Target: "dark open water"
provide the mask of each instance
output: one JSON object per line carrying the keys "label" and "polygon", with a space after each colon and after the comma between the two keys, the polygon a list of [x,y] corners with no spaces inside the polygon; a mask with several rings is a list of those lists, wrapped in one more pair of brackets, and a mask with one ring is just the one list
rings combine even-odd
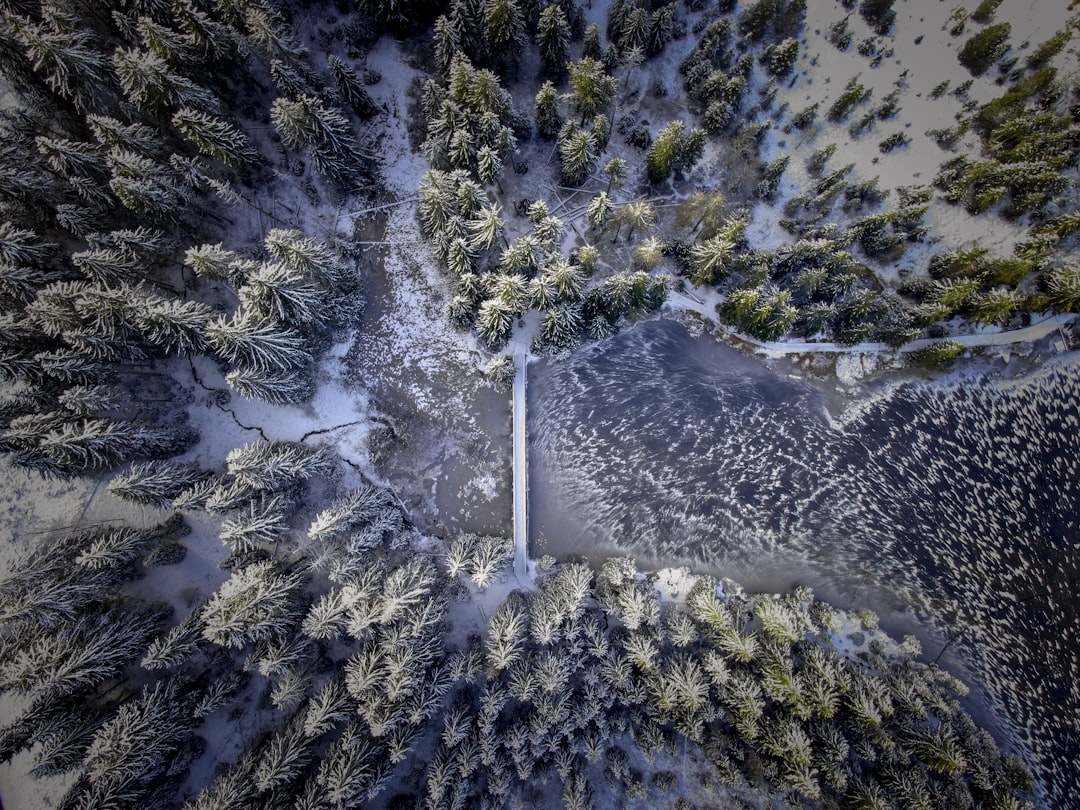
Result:
{"label": "dark open water", "polygon": [[596,559],[615,554],[634,555],[643,567],[684,563],[741,581],[749,590],[777,591],[802,582],[841,607],[863,606],[878,610],[891,633],[917,631],[930,657],[942,650],[942,633],[958,639],[949,649],[991,696],[998,730],[1024,747],[1050,807],[1080,807],[1080,556],[1077,543],[1080,497],[1080,370],[1065,363],[1042,369],[1019,381],[970,380],[947,384],[905,383],[832,419],[817,388],[779,375],[706,336],[695,338],[671,321],[650,321],[562,361],[540,363],[530,372],[529,407],[533,553],[576,554]]}

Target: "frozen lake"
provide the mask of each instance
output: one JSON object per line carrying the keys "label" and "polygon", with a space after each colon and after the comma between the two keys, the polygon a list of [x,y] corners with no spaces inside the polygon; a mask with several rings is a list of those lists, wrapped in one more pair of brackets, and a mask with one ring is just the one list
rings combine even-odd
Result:
{"label": "frozen lake", "polygon": [[802,583],[841,607],[862,606],[877,610],[891,633],[917,632],[929,657],[939,654],[946,636],[960,636],[947,652],[959,655],[970,676],[988,689],[997,708],[995,728],[1028,747],[1051,806],[1067,806],[1080,791],[1076,756],[1080,750],[1080,661],[1077,524],[1080,501],[1080,433],[1077,414],[1080,374],[1074,365],[1056,364],[1015,380],[970,379],[942,384],[905,383],[831,416],[817,387],[777,373],[706,336],[694,337],[673,321],[644,322],[603,343],[583,349],[566,361],[537,363],[529,375],[533,555],[633,556],[644,566],[686,564],[738,580],[750,590],[777,591]]}

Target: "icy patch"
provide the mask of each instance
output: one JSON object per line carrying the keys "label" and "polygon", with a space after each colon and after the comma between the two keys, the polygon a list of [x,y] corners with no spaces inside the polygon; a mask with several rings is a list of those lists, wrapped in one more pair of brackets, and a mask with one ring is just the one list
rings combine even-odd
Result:
{"label": "icy patch", "polygon": [[870,375],[878,368],[878,355],[871,353],[843,354],[839,355],[836,362],[835,373],[837,379],[842,385],[852,386],[861,380]]}

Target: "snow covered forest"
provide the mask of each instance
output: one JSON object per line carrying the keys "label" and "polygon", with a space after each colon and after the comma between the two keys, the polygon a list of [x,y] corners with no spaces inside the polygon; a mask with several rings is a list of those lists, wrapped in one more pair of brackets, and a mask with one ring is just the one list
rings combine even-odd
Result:
{"label": "snow covered forest", "polygon": [[[919,338],[941,339],[911,361],[937,367],[963,351],[948,338],[982,328],[1016,329],[1044,313],[1080,312],[1074,172],[1080,149],[1076,92],[1058,74],[1073,27],[1019,52],[991,0],[953,18],[959,63],[990,95],[939,85],[966,113],[935,138],[942,156],[932,184],[884,190],[827,137],[874,138],[897,117],[907,86],[880,98],[854,78],[826,106],[779,101],[805,61],[806,0],[616,0],[579,5],[573,0],[336,0],[0,0],[0,448],[44,519],[13,528],[0,583],[0,755],[27,808],[143,808],[774,807],[1026,807],[1056,784],[997,743],[959,704],[968,687],[921,656],[917,639],[890,640],[871,612],[839,612],[805,590],[756,597],[702,574],[668,594],[624,557],[600,567],[543,558],[525,583],[508,573],[512,541],[474,532],[433,533],[388,482],[367,442],[384,433],[364,357],[352,357],[344,413],[318,402],[366,307],[387,308],[387,250],[405,248],[433,266],[410,311],[391,314],[419,346],[448,339],[500,390],[512,378],[511,349],[558,355],[657,312],[675,289],[715,302],[717,318],[757,339],[805,338],[898,346]],[[829,47],[857,50],[870,72],[895,37],[894,0],[830,0]],[[931,204],[1006,221],[1018,232],[1008,255],[931,240]],[[775,207],[785,239],[761,239],[755,211]],[[885,158],[909,148],[900,129],[879,141]],[[816,139],[819,146],[796,158],[780,142]],[[345,452],[342,427],[362,436],[363,453]]]}

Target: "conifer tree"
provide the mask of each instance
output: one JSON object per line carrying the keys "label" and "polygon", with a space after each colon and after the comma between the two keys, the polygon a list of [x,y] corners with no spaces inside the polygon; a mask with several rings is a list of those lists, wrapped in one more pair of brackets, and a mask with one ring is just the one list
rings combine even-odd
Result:
{"label": "conifer tree", "polygon": [[588,57],[567,64],[570,77],[569,81],[573,90],[572,100],[577,110],[582,114],[581,123],[584,124],[586,117],[597,113],[607,106],[615,94],[616,86],[614,78],[607,74],[602,63]]}
{"label": "conifer tree", "polygon": [[213,311],[207,306],[196,301],[169,300],[155,297],[147,299],[134,316],[137,331],[144,340],[168,354],[197,354],[205,351],[207,345],[205,332]]}
{"label": "conifer tree", "polygon": [[582,55],[600,61],[603,57],[603,53],[600,41],[600,32],[598,24],[592,22],[585,30],[583,36],[583,46]]}
{"label": "conifer tree", "polygon": [[282,96],[290,98],[298,98],[311,92],[312,88],[294,65],[279,59],[272,59],[270,65],[270,75],[275,86]]}
{"label": "conifer tree", "polygon": [[184,217],[189,194],[181,185],[173,169],[150,158],[114,147],[108,155],[107,159],[112,174],[109,185],[116,197],[128,208],[137,214],[145,215],[159,221],[178,222]]}
{"label": "conifer tree", "polygon": [[189,438],[184,432],[165,428],[140,425],[136,423],[105,418],[82,417],[48,425],[43,430],[27,435],[18,432],[24,427],[20,420],[13,420],[6,436],[30,453],[30,457],[39,456],[53,465],[50,469],[57,475],[65,476],[100,468],[107,468],[133,458],[165,455],[179,451]]}
{"label": "conifer tree", "polygon": [[[93,532],[76,532],[39,543],[10,568],[0,582],[0,623],[13,631],[21,626],[35,627],[43,631],[60,627],[77,620],[86,607],[102,600],[122,579],[114,569],[81,566],[76,563],[76,558],[85,545],[93,539]],[[20,638],[17,634],[12,636],[12,643]]]}
{"label": "conifer tree", "polygon": [[295,270],[276,262],[267,262],[259,265],[257,270],[250,274],[237,293],[242,306],[257,316],[282,324],[309,325],[317,326],[326,323],[333,315],[327,291]]}
{"label": "conifer tree", "polygon": [[314,393],[314,381],[310,373],[302,371],[293,371],[286,375],[268,370],[245,366],[240,366],[227,373],[225,377],[227,383],[242,396],[267,402],[271,404],[294,404],[308,401]]}
{"label": "conifer tree", "polygon": [[[239,19],[231,21],[235,28],[244,32],[249,40],[255,44],[264,54],[268,60],[275,58],[286,58],[304,51],[284,29],[284,22],[278,13],[268,7],[243,4],[239,4],[234,16]],[[235,24],[242,19],[242,27]]]}
{"label": "conifer tree", "polygon": [[334,471],[336,458],[324,448],[314,449],[295,442],[274,441],[270,442],[257,441],[231,450],[226,457],[227,468],[239,485],[250,490],[279,491],[300,481],[316,475],[325,476],[331,475]]}
{"label": "conifer tree", "polygon": [[779,43],[767,46],[762,52],[760,59],[772,76],[779,78],[786,76],[791,72],[798,58],[799,44],[798,39],[790,38]]}
{"label": "conifer tree", "polygon": [[481,209],[470,221],[469,226],[472,247],[481,250],[492,250],[501,240],[505,245],[504,230],[504,223],[501,215],[502,209],[497,202]]}
{"label": "conifer tree", "polygon": [[635,230],[652,226],[656,221],[655,209],[652,204],[645,200],[636,200],[619,207],[615,214],[618,227],[613,241],[617,240],[620,228],[624,225],[630,226],[627,235],[627,242],[631,239]]}
{"label": "conifer tree", "polygon": [[559,133],[563,124],[563,120],[559,112],[557,103],[558,97],[554,84],[547,80],[541,87],[535,98],[535,115],[537,130],[543,138],[552,138]]}
{"label": "conifer tree", "polygon": [[271,109],[272,122],[288,146],[295,149],[306,148],[317,171],[341,183],[345,183],[354,177],[360,165],[359,158],[361,153],[345,117],[335,109],[326,107],[320,99],[313,96],[305,95],[293,100],[278,97],[273,103]]}
{"label": "conifer tree", "polygon": [[81,615],[73,621],[53,630],[35,634],[25,641],[21,654],[0,666],[0,689],[15,689],[52,701],[84,693],[118,674],[124,666],[141,656],[151,638],[157,633],[160,616],[126,605],[118,604],[103,610]]}
{"label": "conifer tree", "polygon": [[988,290],[971,303],[971,318],[974,323],[982,325],[999,324],[1005,322],[1020,303],[1019,296],[1013,291],[1006,289]]}
{"label": "conifer tree", "polygon": [[1007,21],[995,25],[989,26],[966,41],[958,53],[958,60],[975,76],[980,76],[987,72],[991,66],[1003,56],[1008,48],[1008,41],[1011,31],[1011,26]]}
{"label": "conifer tree", "polygon": [[569,302],[580,299],[587,278],[579,265],[572,264],[560,258],[556,258],[549,263],[545,269],[545,276],[549,278],[555,289],[560,300]]}
{"label": "conifer tree", "polygon": [[314,757],[315,753],[312,749],[312,741],[304,732],[304,714],[297,712],[283,728],[271,735],[269,740],[261,747],[254,776],[256,789],[262,794],[296,780]]}
{"label": "conifer tree", "polygon": [[676,11],[676,3],[668,3],[659,7],[649,16],[647,29],[644,43],[645,51],[648,56],[653,56],[660,53],[673,36],[675,27]]}
{"label": "conifer tree", "polygon": [[208,478],[210,474],[193,464],[170,461],[150,461],[142,463],[133,464],[129,470],[114,477],[109,483],[107,489],[112,494],[133,502],[151,505],[161,508],[169,508],[173,500],[184,491]]}
{"label": "conifer tree", "polygon": [[597,159],[596,142],[590,131],[580,129],[572,121],[564,126],[559,138],[559,148],[562,170],[562,182],[570,186],[577,186],[583,181]]}
{"label": "conifer tree", "polygon": [[328,287],[344,284],[347,278],[344,264],[340,256],[325,244],[305,235],[298,230],[276,228],[268,232],[264,240],[264,245],[271,255],[291,270]]}
{"label": "conifer tree", "polygon": [[444,74],[448,72],[454,57],[462,49],[462,43],[458,28],[453,23],[446,15],[440,15],[435,21],[433,35],[433,41],[435,61],[439,73]]}
{"label": "conifer tree", "polygon": [[600,230],[605,226],[614,208],[608,197],[607,192],[601,192],[593,197],[590,201],[588,205],[586,214],[590,224],[595,229]]}
{"label": "conifer tree", "polygon": [[88,115],[86,119],[95,138],[99,143],[125,151],[156,159],[165,158],[168,150],[156,131],[145,125],[137,123],[127,124],[109,116],[101,115]]}
{"label": "conifer tree", "polygon": [[[93,233],[101,231],[106,225],[98,210],[81,205],[69,203],[64,203],[56,206],[55,217],[58,226],[76,236],[84,239]],[[92,185],[86,180],[85,185],[91,196],[98,197],[108,197],[108,193],[102,190],[100,186]]]}
{"label": "conifer tree", "polygon": [[140,697],[122,704],[115,715],[98,730],[88,748],[84,762],[86,776],[94,792],[110,787],[122,787],[125,792],[132,791],[137,796],[146,796],[154,783],[173,763],[173,758],[194,725],[190,702],[179,697],[175,680],[170,680],[144,688]]}
{"label": "conifer tree", "polygon": [[220,105],[210,92],[172,70],[163,59],[149,52],[118,48],[113,55],[113,65],[123,91],[132,102],[140,108],[155,114],[186,107],[207,111],[216,111]]}
{"label": "conifer tree", "polygon": [[397,510],[386,490],[368,486],[357,490],[340,499],[318,514],[308,529],[308,535],[311,540],[318,543],[325,543],[335,540],[348,533],[362,529],[370,524],[377,525],[377,519],[388,514],[397,514]]}
{"label": "conifer tree", "polygon": [[287,521],[290,514],[290,505],[285,497],[279,493],[270,496],[262,495],[249,501],[246,507],[239,510],[223,520],[220,535],[221,541],[232,549],[235,554],[253,551],[265,546],[271,546],[288,535],[289,527]]}
{"label": "conifer tree", "polygon": [[197,276],[208,279],[227,280],[234,286],[239,287],[246,280],[240,256],[234,252],[225,249],[222,243],[193,246],[186,251],[184,262],[185,266],[191,267]]}
{"label": "conifer tree", "polygon": [[539,351],[550,349],[557,351],[570,349],[578,344],[583,323],[581,308],[575,304],[562,304],[552,308],[546,313],[541,321],[540,330],[535,340],[534,347]]}
{"label": "conifer tree", "polygon": [[135,24],[138,37],[144,47],[155,56],[174,67],[182,66],[190,68],[196,62],[195,55],[190,48],[189,39],[184,34],[158,22],[144,14],[139,17]]}
{"label": "conifer tree", "polygon": [[53,170],[69,179],[96,181],[100,184],[107,178],[108,174],[101,145],[88,142],[42,136],[37,136],[35,140],[38,150],[45,157]]}
{"label": "conifer tree", "polygon": [[228,27],[216,21],[196,7],[191,0],[174,0],[172,10],[179,28],[186,34],[190,48],[200,58],[211,62],[222,60],[235,52],[234,35]]}
{"label": "conifer tree", "polygon": [[71,254],[71,262],[90,280],[105,285],[118,285],[124,282],[135,280],[144,269],[143,264],[134,257],[113,249],[98,249],[79,251]]}
{"label": "conifer tree", "polygon": [[547,73],[557,81],[565,74],[568,49],[570,38],[570,27],[565,14],[560,6],[551,3],[540,14],[536,37],[537,43],[540,49],[541,58]]}
{"label": "conifer tree", "polygon": [[704,144],[704,132],[698,128],[687,133],[685,123],[679,120],[671,122],[660,131],[648,150],[646,157],[646,168],[649,181],[653,183],[663,182],[675,171],[682,171],[693,165],[700,157]]}
{"label": "conifer tree", "polygon": [[230,319],[220,317],[209,322],[206,327],[206,337],[211,345],[224,359],[233,364],[266,372],[287,372],[307,365],[311,360],[306,342],[298,332],[241,308]]}
{"label": "conifer tree", "polygon": [[331,55],[328,59],[328,64],[339,91],[344,99],[359,117],[364,120],[372,118],[378,109],[374,101],[364,88],[354,70],[335,55]]}
{"label": "conifer tree", "polygon": [[476,323],[479,334],[493,351],[497,350],[503,346],[509,338],[512,325],[512,310],[499,300],[495,299],[490,299],[485,301],[480,305]]}
{"label": "conifer tree", "polygon": [[73,102],[77,108],[84,111],[95,108],[101,99],[101,90],[108,87],[106,60],[95,47],[90,33],[78,30],[58,30],[38,24],[16,14],[7,15],[7,23],[25,49],[26,56],[35,70],[41,74],[51,89],[64,98]]}
{"label": "conifer tree", "polygon": [[493,58],[511,65],[517,64],[519,50],[524,42],[525,30],[524,17],[520,6],[516,0],[485,0],[483,7],[483,31],[484,41],[488,52]]}
{"label": "conifer tree", "polygon": [[1074,263],[1066,263],[1047,272],[1043,275],[1041,281],[1046,293],[1047,300],[1052,308],[1058,312],[1080,312],[1080,268]]}
{"label": "conifer tree", "polygon": [[172,124],[204,154],[229,166],[237,169],[257,164],[262,158],[241,130],[224,120],[188,107],[183,107],[176,111],[172,118]]}
{"label": "conifer tree", "polygon": [[888,34],[892,28],[897,14],[892,7],[896,0],[863,0],[858,11],[864,19],[875,31],[879,35],[883,36]]}
{"label": "conifer tree", "polygon": [[258,562],[236,571],[203,606],[201,614],[204,623],[203,636],[209,641],[229,648],[238,649],[260,640],[284,637],[297,617],[300,575],[283,573],[271,562]]}

